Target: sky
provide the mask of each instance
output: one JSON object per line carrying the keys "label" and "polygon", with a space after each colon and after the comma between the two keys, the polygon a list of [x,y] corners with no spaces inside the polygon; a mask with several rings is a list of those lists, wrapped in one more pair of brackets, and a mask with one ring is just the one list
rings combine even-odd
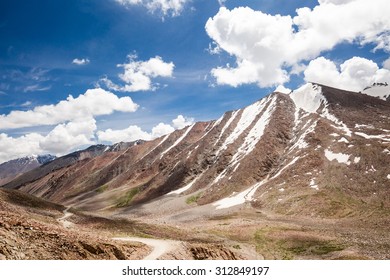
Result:
{"label": "sky", "polygon": [[58,156],[99,143],[106,144],[141,139],[150,140],[199,121],[206,121],[219,118],[224,112],[244,107],[277,90],[287,92],[309,82],[316,82],[348,90],[359,91],[375,82],[390,82],[390,6],[386,0],[113,0],[0,0],[0,162],[33,154],[53,154]]}

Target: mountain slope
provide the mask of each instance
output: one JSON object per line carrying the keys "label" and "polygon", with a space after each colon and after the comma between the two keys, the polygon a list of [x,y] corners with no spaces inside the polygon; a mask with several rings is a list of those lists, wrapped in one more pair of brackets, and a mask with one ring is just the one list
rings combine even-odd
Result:
{"label": "mountain slope", "polygon": [[134,244],[123,244],[116,242],[101,234],[99,236],[95,233],[86,231],[86,229],[74,231],[65,228],[60,224],[59,219],[63,214],[64,207],[18,191],[12,190],[0,189],[0,260],[8,259],[12,260],[25,259],[40,259],[44,260],[51,259],[138,259],[147,253],[145,246]]}
{"label": "mountain slope", "polygon": [[0,185],[6,184],[14,179],[20,175],[29,171],[37,167],[45,164],[55,159],[57,157],[50,155],[41,155],[37,156],[33,156],[25,157],[13,160],[0,164]]}
{"label": "mountain slope", "polygon": [[[105,151],[93,157],[88,157],[29,180],[10,182],[7,186],[58,202],[67,204],[72,203],[86,210],[115,209],[131,206],[132,211],[156,200],[162,202],[168,197],[175,202],[174,209],[186,212],[194,211],[192,205],[205,205],[216,212],[247,205],[266,211],[304,215],[333,216],[358,215],[363,211],[382,205],[382,209],[388,209],[389,205],[390,147],[390,103],[374,97],[314,84],[308,84],[290,94],[274,93],[243,109],[226,113],[216,121],[198,123],[155,140],[130,146],[119,151]],[[195,203],[190,205],[182,202],[192,196]]]}
{"label": "mountain slope", "polygon": [[[98,146],[66,156],[29,172],[6,185],[43,198],[101,216],[84,218],[80,214],[76,220],[80,228],[89,228],[92,221],[100,221],[91,228],[98,232],[107,227],[110,233],[122,230],[127,234],[147,233],[153,236],[202,243],[200,247],[185,249],[186,255],[176,255],[171,258],[187,258],[188,249],[200,259],[204,254],[215,257],[216,244],[223,244],[225,250],[236,250],[237,256],[256,248],[256,253],[269,259],[390,259],[388,226],[390,219],[390,102],[369,95],[341,90],[317,84],[307,84],[289,94],[274,93],[245,108],[225,113],[220,119],[208,122],[200,122],[152,141],[119,144],[111,147]],[[204,244],[206,240],[214,246],[212,250]],[[245,250],[236,249],[246,245]]]}

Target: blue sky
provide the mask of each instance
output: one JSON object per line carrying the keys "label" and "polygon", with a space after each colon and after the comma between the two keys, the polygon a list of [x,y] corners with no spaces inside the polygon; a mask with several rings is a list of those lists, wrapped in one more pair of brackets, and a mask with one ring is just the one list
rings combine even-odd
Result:
{"label": "blue sky", "polygon": [[[293,89],[310,80],[326,83],[336,82],[343,88],[356,90],[364,84],[388,79],[390,23],[384,15],[389,13],[385,0],[302,0],[296,1],[274,0],[140,0],[93,0],[35,1],[22,0],[2,1],[0,6],[0,162],[28,154],[45,153],[63,154],[94,143],[110,143],[121,140],[151,139],[194,122],[219,118],[224,112],[249,105],[274,90],[279,85]],[[107,112],[99,111],[101,104],[93,105],[100,91],[86,96],[86,92],[101,87],[103,91],[102,102],[107,98]],[[291,23],[298,14],[296,10],[305,7],[299,17]],[[67,110],[78,117],[69,116],[60,110]],[[340,21],[339,13],[345,15],[346,20]],[[366,17],[358,16],[365,12],[371,15]],[[70,94],[77,101],[69,101]],[[128,109],[119,104],[128,104]]]}

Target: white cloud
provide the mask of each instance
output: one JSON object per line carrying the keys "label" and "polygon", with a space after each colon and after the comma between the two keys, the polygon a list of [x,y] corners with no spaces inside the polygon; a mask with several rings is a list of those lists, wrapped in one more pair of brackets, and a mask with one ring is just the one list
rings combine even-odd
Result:
{"label": "white cloud", "polygon": [[343,4],[350,3],[348,2],[357,1],[355,0],[319,0],[317,1],[321,4],[325,4],[330,3],[338,5]]}
{"label": "white cloud", "polygon": [[232,66],[228,65],[215,68],[210,73],[215,77],[217,84],[223,85],[238,86],[244,84],[257,83],[261,88],[285,83],[289,80],[289,73],[285,70],[292,66],[296,73],[296,65],[302,62],[316,58],[324,51],[330,50],[340,43],[345,42],[352,44],[366,44],[371,43],[376,45],[376,49],[390,50],[390,7],[387,0],[376,0],[374,5],[371,0],[355,0],[351,1],[341,0],[321,0],[317,6],[312,9],[306,7],[298,9],[296,17],[266,14],[260,11],[255,11],[247,7],[240,7],[232,10],[222,7],[216,15],[208,20],[205,27],[207,33],[219,49],[223,50],[236,59],[236,65]]}
{"label": "white cloud", "polygon": [[274,92],[278,92],[282,93],[287,94],[291,93],[292,90],[283,86],[284,85],[279,85],[274,91]]}
{"label": "white cloud", "polygon": [[26,156],[33,154],[43,154],[48,153],[60,156],[75,150],[77,148],[95,143],[94,138],[94,132],[96,129],[96,123],[94,119],[88,119],[84,120],[80,120],[57,125],[54,129],[45,136],[37,133],[31,133],[18,137],[11,137],[4,133],[0,133],[0,163],[13,159]]}
{"label": "white cloud", "polygon": [[106,78],[99,80],[106,85],[110,90],[126,92],[147,91],[151,90],[153,91],[157,89],[157,85],[152,83],[152,78],[163,77],[172,77],[173,73],[174,66],[173,62],[167,63],[163,61],[161,57],[157,56],[146,61],[137,61],[137,55],[128,55],[129,63],[119,64],[118,67],[124,67],[124,72],[118,76],[125,84],[124,86],[118,85],[114,83],[110,80]]}
{"label": "white cloud", "polygon": [[180,15],[184,7],[189,1],[190,0],[117,0],[115,1],[125,6],[138,5],[139,5],[143,6],[147,8],[149,12],[153,13],[158,12],[162,13],[165,17],[167,15],[176,16]]}
{"label": "white cloud", "polygon": [[97,134],[99,141],[114,143],[122,142],[129,142],[134,141],[140,139],[147,140],[151,140],[150,134],[146,132],[142,131],[140,127],[133,125],[125,129],[121,130],[116,130],[108,129],[104,131],[98,131]]}
{"label": "white cloud", "polygon": [[171,125],[162,123],[159,123],[157,126],[153,127],[152,131],[151,136],[152,139],[157,138],[164,135],[171,133],[175,130]]}
{"label": "white cloud", "polygon": [[220,6],[224,6],[224,5],[227,0],[218,0],[218,2]]}
{"label": "white cloud", "polygon": [[42,91],[46,91],[51,89],[51,86],[41,86],[40,84],[36,84],[34,85],[28,86],[23,89],[23,92],[29,92]]}
{"label": "white cloud", "polygon": [[93,118],[85,120],[79,120],[65,124],[60,124],[55,127],[45,138],[40,141],[40,147],[46,151],[50,151],[50,153],[63,154],[70,151],[74,149],[85,145],[94,144],[93,137],[94,139],[94,132],[96,129],[96,122]]}
{"label": "white cloud", "polygon": [[177,118],[176,118],[172,121],[173,125],[176,129],[181,129],[194,123],[194,118],[187,118],[182,115],[178,115]]}
{"label": "white cloud", "polygon": [[126,112],[133,112],[137,110],[139,106],[133,102],[130,97],[125,97],[119,98],[114,94],[99,88],[95,89],[90,89],[76,98],[70,95],[67,99],[53,105],[47,105],[35,107],[33,110],[25,111],[13,111],[7,115],[0,115],[0,129],[9,129],[35,126],[42,125],[53,125],[62,123],[68,121],[72,121],[80,119],[92,118],[93,116],[108,115],[115,111]]}
{"label": "white cloud", "polygon": [[190,125],[194,122],[194,118],[189,118],[179,115],[172,121],[173,125],[168,124],[160,123],[152,128],[151,132],[145,132],[138,126],[133,125],[121,130],[116,130],[108,129],[104,131],[98,131],[97,134],[99,141],[114,143],[120,142],[122,141],[126,142],[133,141],[140,139],[145,140],[151,140],[173,132],[176,129],[181,129],[186,126]]}
{"label": "white cloud", "polygon": [[75,58],[74,60],[73,58],[72,64],[81,65],[86,65],[90,63],[90,60],[88,58],[84,58],[80,59],[79,58]]}
{"label": "white cloud", "polygon": [[376,82],[390,82],[390,70],[378,67],[376,63],[367,59],[359,57],[354,57],[346,61],[339,66],[337,66],[334,62],[323,57],[320,57],[310,62],[308,66],[304,72],[305,80],[310,82],[314,82],[353,91],[360,91]]}
{"label": "white cloud", "polygon": [[390,70],[390,58],[389,58],[383,62],[383,67],[386,69]]}
{"label": "white cloud", "polygon": [[0,163],[13,159],[33,154],[42,154],[43,152],[38,143],[43,139],[42,135],[36,133],[32,133],[16,138],[10,137],[4,133],[0,133]]}

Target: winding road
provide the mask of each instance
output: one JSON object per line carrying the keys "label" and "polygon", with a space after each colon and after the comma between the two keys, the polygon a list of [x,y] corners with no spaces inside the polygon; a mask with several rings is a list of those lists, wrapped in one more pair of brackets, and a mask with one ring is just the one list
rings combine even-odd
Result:
{"label": "winding road", "polygon": [[[114,240],[120,241],[135,242],[139,242],[147,245],[153,248],[152,249],[151,253],[144,258],[144,260],[156,260],[163,255],[167,253],[175,250],[182,243],[179,241],[170,240],[152,239],[147,238],[129,237],[119,237],[117,238],[111,238]],[[67,220],[67,219],[73,215],[73,213],[69,212],[71,206],[68,206],[63,212],[63,216],[57,219],[58,222],[61,223],[64,228],[68,229],[73,227],[75,224]]]}
{"label": "winding road", "polygon": [[57,219],[57,221],[61,223],[63,226],[63,227],[68,229],[69,228],[73,227],[74,223],[67,221],[67,217],[68,218],[74,214],[67,211],[69,211],[71,207],[72,206],[68,206],[63,212],[63,216]]}
{"label": "winding road", "polygon": [[163,255],[169,252],[173,251],[179,246],[181,242],[179,241],[169,240],[151,239],[147,238],[129,237],[125,237],[123,238],[113,238],[113,240],[136,242],[138,242],[143,243],[153,248],[152,252],[143,259],[144,260],[156,260]]}

